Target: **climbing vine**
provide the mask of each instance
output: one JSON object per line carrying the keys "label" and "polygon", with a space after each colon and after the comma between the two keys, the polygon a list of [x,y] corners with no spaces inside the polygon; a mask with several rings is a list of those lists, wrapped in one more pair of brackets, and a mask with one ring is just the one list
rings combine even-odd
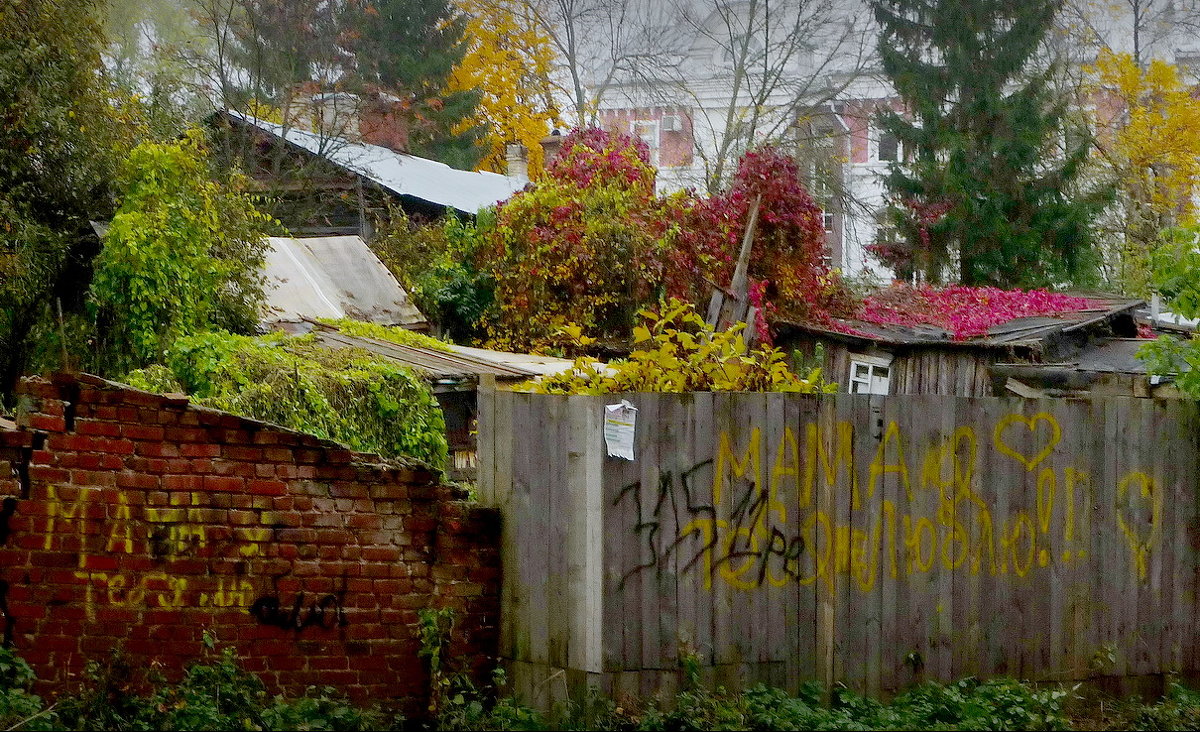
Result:
{"label": "climbing vine", "polygon": [[573,131],[540,182],[501,205],[480,257],[496,282],[496,312],[489,330],[494,345],[511,349],[553,346],[553,334],[569,322],[578,325],[587,337],[627,340],[639,310],[670,296],[696,304],[705,303],[714,286],[728,287],[752,207],[759,205],[749,271],[759,312],[804,319],[827,313],[845,314],[853,308],[840,276],[824,263],[825,241],[821,212],[804,188],[796,162],[775,148],[766,147],[743,156],[728,192],[702,199],[687,191],[660,198],[654,192],[654,174],[644,142],[624,135],[591,129]]}
{"label": "climbing vine", "polygon": [[252,198],[240,190],[237,178],[228,185],[218,185],[210,177],[199,133],[194,131],[178,142],[145,142],[132,149],[122,167],[119,182],[121,203],[103,239],[90,294],[100,331],[117,366],[139,366],[157,360],[176,338],[218,327],[249,333],[256,325],[263,296],[261,270],[264,254],[263,236],[279,224],[255,208]]}
{"label": "climbing vine", "polygon": [[902,283],[896,283],[867,297],[857,318],[880,325],[935,325],[950,331],[957,341],[987,334],[989,328],[1022,317],[1044,316],[1095,308],[1097,303],[1086,298],[1039,290],[1006,290],[990,287],[951,286],[940,288],[928,286],[913,287]]}

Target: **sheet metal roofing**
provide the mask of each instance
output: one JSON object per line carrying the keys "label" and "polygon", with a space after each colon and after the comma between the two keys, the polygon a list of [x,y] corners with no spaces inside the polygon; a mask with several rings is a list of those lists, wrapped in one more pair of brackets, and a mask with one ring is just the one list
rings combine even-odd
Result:
{"label": "sheet metal roofing", "polygon": [[407,196],[472,214],[483,208],[507,199],[526,185],[527,180],[488,172],[462,171],[432,160],[396,152],[384,147],[323,136],[293,127],[286,127],[227,109],[228,115],[314,154],[325,158],[337,165],[399,195]]}
{"label": "sheet metal roofing", "polygon": [[308,318],[348,318],[386,325],[417,327],[426,325],[426,319],[410,301],[407,293],[361,238],[356,235],[306,238],[269,237],[265,263],[267,314],[264,320],[269,323],[299,322]]}
{"label": "sheet metal roofing", "polygon": [[786,327],[817,334],[835,339],[874,342],[886,345],[933,345],[949,347],[1002,347],[1032,345],[1057,332],[1066,332],[1102,321],[1119,314],[1130,312],[1144,304],[1143,300],[1090,295],[1086,298],[1096,303],[1094,308],[1064,312],[1053,315],[1017,318],[991,327],[985,335],[959,340],[954,339],[952,332],[936,325],[881,325],[857,319],[833,318],[834,325],[856,332],[849,333],[822,325],[810,323],[779,323]]}
{"label": "sheet metal roofing", "polygon": [[[449,352],[431,348],[403,345],[377,339],[350,335],[324,324],[317,324],[313,332],[320,343],[330,348],[361,348],[420,371],[435,379],[460,379],[491,375],[502,381],[525,380],[546,373],[552,373],[571,368],[573,364],[570,360],[535,357],[538,366],[525,367],[512,361],[511,357],[520,355],[493,351],[447,345]],[[556,362],[556,368],[550,369],[550,362]]]}

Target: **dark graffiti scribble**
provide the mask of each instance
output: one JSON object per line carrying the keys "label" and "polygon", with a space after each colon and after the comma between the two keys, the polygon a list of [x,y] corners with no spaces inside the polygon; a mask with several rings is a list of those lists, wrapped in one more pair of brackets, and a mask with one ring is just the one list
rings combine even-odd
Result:
{"label": "dark graffiti scribble", "polygon": [[[661,472],[658,477],[656,494],[645,497],[642,482],[638,481],[623,487],[611,504],[615,507],[627,499],[631,499],[637,518],[631,530],[644,545],[642,556],[649,557],[624,573],[618,584],[617,590],[622,590],[628,580],[647,570],[660,571],[670,557],[681,554],[686,560],[680,571],[686,573],[707,556],[710,560],[708,571],[714,574],[720,567],[753,559],[756,564],[753,580],[758,587],[765,583],[769,567],[777,565],[790,580],[798,579],[797,562],[805,550],[805,540],[798,533],[790,536],[768,519],[768,495],[751,480],[743,480],[739,491],[735,486],[736,500],[728,519],[728,528],[717,532],[717,507],[694,499],[695,474],[714,463],[709,459],[679,473],[678,477],[671,471]],[[708,521],[714,528],[705,539],[693,530],[683,534],[681,527],[698,520]],[[664,547],[659,539],[664,525],[674,527],[676,534]],[[643,515],[652,501],[653,507],[648,518]],[[722,543],[722,536],[731,537]]]}
{"label": "dark graffiti scribble", "polygon": [[330,594],[324,595],[304,608],[305,592],[298,592],[290,608],[285,608],[277,595],[258,597],[248,610],[261,624],[299,631],[311,626],[316,626],[327,629],[349,626],[342,604],[336,595]]}

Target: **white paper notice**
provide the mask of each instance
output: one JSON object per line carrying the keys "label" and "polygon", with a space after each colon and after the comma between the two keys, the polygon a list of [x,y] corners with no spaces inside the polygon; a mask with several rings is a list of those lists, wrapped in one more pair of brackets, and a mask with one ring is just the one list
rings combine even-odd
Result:
{"label": "white paper notice", "polygon": [[620,404],[605,405],[604,437],[608,455],[634,461],[634,438],[637,409],[627,400],[623,400]]}

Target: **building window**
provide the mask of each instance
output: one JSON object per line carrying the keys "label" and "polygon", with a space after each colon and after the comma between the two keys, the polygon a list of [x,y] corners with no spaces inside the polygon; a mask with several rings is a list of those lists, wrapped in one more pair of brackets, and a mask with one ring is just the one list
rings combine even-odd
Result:
{"label": "building window", "polygon": [[655,120],[636,120],[631,123],[631,134],[645,142],[649,149],[650,155],[650,163],[657,167],[659,160],[659,123]]}
{"label": "building window", "polygon": [[880,130],[877,146],[877,160],[881,162],[895,162],[900,160],[902,156],[902,152],[900,143],[897,137],[892,133],[884,130]]}
{"label": "building window", "polygon": [[884,395],[889,394],[891,358],[851,353],[850,358],[849,392],[853,394],[875,394]]}

